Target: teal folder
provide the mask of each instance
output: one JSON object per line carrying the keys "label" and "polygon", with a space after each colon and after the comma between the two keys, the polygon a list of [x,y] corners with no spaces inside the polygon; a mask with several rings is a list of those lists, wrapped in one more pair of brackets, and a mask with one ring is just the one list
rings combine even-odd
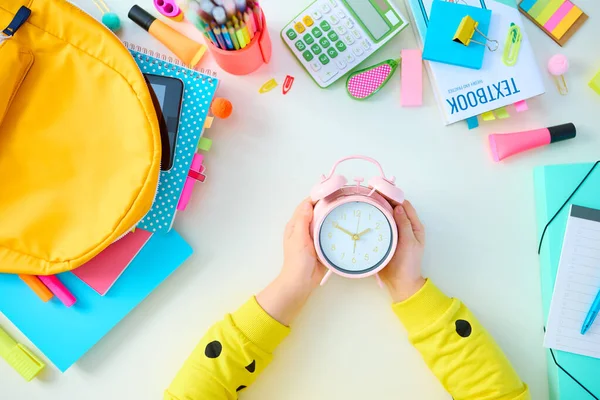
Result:
{"label": "teal folder", "polygon": [[4,314],[59,370],[64,372],[86,353],[183,263],[192,253],[192,249],[176,231],[172,230],[166,234],[154,234],[134,259],[105,297],[101,296],[70,272],[59,274],[60,279],[78,300],[72,308],[67,308],[54,298],[47,303],[42,302],[15,274],[0,274],[0,313]]}
{"label": "teal folder", "polygon": [[[600,398],[600,359],[593,358],[559,351],[548,351],[547,357],[551,400],[591,400]],[[540,257],[542,296],[544,319],[547,320],[556,277],[569,210],[571,204],[600,209],[600,164],[593,171],[573,197],[549,226],[544,237]],[[538,240],[547,223],[562,206],[593,166],[593,163],[543,166],[534,170],[534,183],[537,212]]]}

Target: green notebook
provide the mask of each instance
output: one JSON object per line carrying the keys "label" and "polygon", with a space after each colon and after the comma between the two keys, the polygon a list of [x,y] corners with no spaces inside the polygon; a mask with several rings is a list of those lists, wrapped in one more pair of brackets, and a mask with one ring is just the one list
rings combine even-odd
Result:
{"label": "green notebook", "polygon": [[[593,358],[559,351],[548,351],[547,355],[549,375],[550,400],[591,400],[600,398],[600,359]],[[594,170],[585,182],[548,228],[543,241],[540,257],[542,296],[544,319],[547,320],[561,253],[570,204],[600,209],[600,164]],[[535,198],[537,209],[538,240],[547,223],[561,207],[594,164],[579,164],[555,165],[536,168],[534,172]]]}

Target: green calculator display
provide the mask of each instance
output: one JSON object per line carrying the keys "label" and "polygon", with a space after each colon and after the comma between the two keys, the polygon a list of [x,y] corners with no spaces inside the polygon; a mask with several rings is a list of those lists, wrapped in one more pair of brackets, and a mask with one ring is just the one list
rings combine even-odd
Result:
{"label": "green calculator display", "polygon": [[390,0],[316,0],[284,28],[281,33],[283,40],[320,87],[325,88],[331,85],[383,46],[409,24],[407,20]]}

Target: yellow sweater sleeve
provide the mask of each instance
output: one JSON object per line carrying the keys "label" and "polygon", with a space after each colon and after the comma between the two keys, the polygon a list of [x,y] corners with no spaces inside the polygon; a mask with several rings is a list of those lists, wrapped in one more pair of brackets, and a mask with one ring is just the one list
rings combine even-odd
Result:
{"label": "yellow sweater sleeve", "polygon": [[238,393],[254,382],[257,376],[272,361],[272,353],[289,333],[289,328],[281,324],[266,313],[253,297],[237,311],[214,325],[202,339],[184,365],[164,395],[164,400],[222,400],[237,399]]}
{"label": "yellow sweater sleeve", "polygon": [[406,328],[411,342],[421,354],[428,366],[455,400],[531,400],[527,386],[521,381],[503,352],[468,309],[458,300],[445,296],[429,279],[421,290],[407,300],[393,305],[393,310]]}

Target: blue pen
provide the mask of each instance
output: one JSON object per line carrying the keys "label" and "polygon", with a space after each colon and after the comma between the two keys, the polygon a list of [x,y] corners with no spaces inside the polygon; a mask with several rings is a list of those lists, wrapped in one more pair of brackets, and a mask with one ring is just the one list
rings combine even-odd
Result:
{"label": "blue pen", "polygon": [[229,33],[225,25],[222,25],[221,30],[221,32],[225,41],[225,43],[227,47],[227,49],[232,50],[234,49],[234,46]]}
{"label": "blue pen", "polygon": [[600,291],[599,291],[590,309],[582,326],[581,330],[581,334],[584,335],[592,326],[596,318],[600,311]]}

